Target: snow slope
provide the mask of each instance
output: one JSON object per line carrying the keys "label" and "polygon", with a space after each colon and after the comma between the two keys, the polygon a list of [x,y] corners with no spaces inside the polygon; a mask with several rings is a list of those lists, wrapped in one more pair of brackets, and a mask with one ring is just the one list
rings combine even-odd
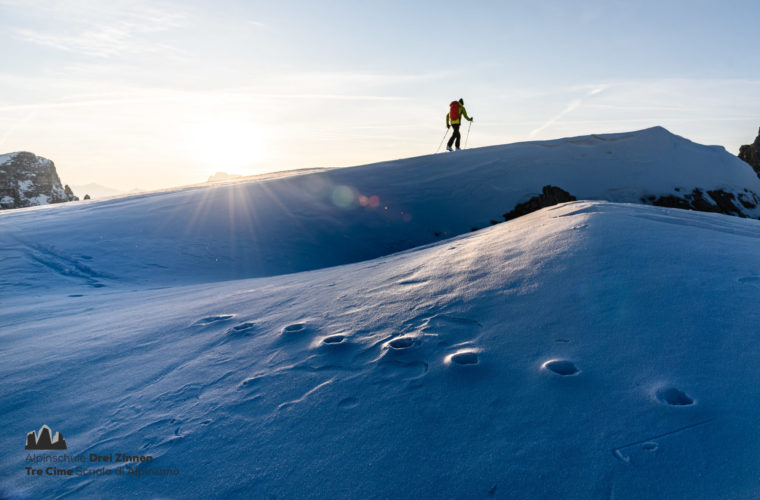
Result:
{"label": "snow slope", "polygon": [[[161,286],[283,274],[366,260],[486,227],[551,183],[582,199],[638,203],[645,196],[688,193],[697,188],[760,195],[760,180],[748,165],[719,147],[700,146],[658,127],[637,132],[498,146],[255,182],[188,189],[70,205],[61,210],[15,211],[0,218],[0,257],[13,265],[13,276],[23,275],[23,279],[0,277],[0,285],[34,287],[51,285],[50,269],[58,271],[58,284],[87,283],[98,286],[124,284]],[[760,208],[746,209],[747,216],[760,217]]]}
{"label": "snow slope", "polygon": [[[387,236],[380,221],[368,230],[325,202],[323,231],[351,228],[349,240],[323,236],[310,221],[294,228],[229,215],[251,202],[230,197],[245,190],[297,195],[293,178],[255,188],[190,190],[94,203],[28,210],[1,217],[2,233],[17,254],[5,253],[0,316],[0,409],[5,417],[0,461],[1,495],[13,497],[318,498],[755,498],[760,490],[760,454],[757,325],[760,319],[760,221],[641,205],[588,200],[559,205],[490,228],[369,260],[293,274],[230,280],[231,263],[219,271],[203,265],[207,256],[263,227],[296,238],[291,255],[281,254],[268,275],[308,257],[313,268],[331,260],[309,252],[331,252],[364,239],[381,246]],[[504,165],[485,161],[510,150],[506,147],[400,162],[416,178],[431,178],[417,186],[412,220],[393,219],[401,234],[420,218],[468,226],[464,211],[480,209],[449,178],[472,162],[473,193],[500,185]],[[177,469],[179,476],[114,476],[26,477],[23,444],[26,433],[45,424],[66,439],[69,454],[127,453],[154,457],[137,470]],[[208,241],[207,251],[179,252],[166,270],[149,266],[180,243]],[[382,165],[356,168],[330,182],[383,179]],[[390,162],[384,198],[412,187]],[[314,205],[282,204],[291,221],[311,216]],[[694,145],[694,165],[708,165],[716,150]],[[726,163],[714,183],[742,188]],[[162,225],[170,234],[187,237],[174,243],[145,228]],[[656,189],[655,171],[630,189]],[[372,225],[373,212],[354,207],[346,211]],[[85,221],[98,228],[89,239],[76,239]],[[85,464],[116,472],[122,464]],[[30,261],[46,266],[29,277]],[[264,253],[267,240],[261,240],[249,247]],[[448,202],[435,200],[447,188],[452,188]],[[557,184],[583,197],[579,186]],[[194,211],[192,201],[214,200]],[[583,158],[566,169],[583,171]],[[224,194],[235,211],[221,209]],[[195,265],[201,276],[183,276]]]}

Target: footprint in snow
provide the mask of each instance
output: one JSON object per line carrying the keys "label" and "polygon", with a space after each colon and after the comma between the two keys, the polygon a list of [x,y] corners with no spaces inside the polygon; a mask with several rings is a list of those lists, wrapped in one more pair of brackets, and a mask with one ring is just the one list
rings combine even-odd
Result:
{"label": "footprint in snow", "polygon": [[240,336],[251,335],[256,329],[255,323],[251,322],[245,322],[231,328],[227,331],[227,335],[236,336]]}
{"label": "footprint in snow", "polygon": [[563,376],[568,376],[577,375],[580,371],[573,362],[566,360],[551,360],[546,362],[542,366],[542,368],[546,369],[556,374]]}
{"label": "footprint in snow", "polygon": [[429,369],[429,365],[419,350],[421,344],[419,339],[411,336],[401,336],[385,341],[379,356],[374,359],[377,363],[376,368],[379,380],[386,382],[409,381],[419,379],[425,376]]}
{"label": "footprint in snow", "polygon": [[658,448],[659,446],[657,442],[649,441],[646,442],[642,444],[642,449],[643,449],[650,452],[655,452]]}
{"label": "footprint in snow", "polygon": [[346,410],[357,407],[359,405],[359,401],[357,398],[353,397],[348,397],[343,399],[338,403],[338,408]]}
{"label": "footprint in snow", "polygon": [[285,326],[282,330],[282,334],[287,335],[304,332],[306,328],[305,323],[296,323]]}
{"label": "footprint in snow", "polygon": [[281,328],[278,340],[278,342],[288,344],[306,341],[314,342],[313,337],[314,337],[315,329],[312,325],[304,322],[289,324]]}
{"label": "footprint in snow", "polygon": [[457,352],[446,357],[446,363],[453,365],[477,365],[479,362],[478,352],[474,350],[461,350]]}
{"label": "footprint in snow", "polygon": [[342,344],[345,342],[345,336],[343,335],[331,335],[333,336],[329,336],[322,339],[322,343],[326,345],[331,346]]}
{"label": "footprint in snow", "polygon": [[394,350],[402,350],[410,348],[414,345],[414,339],[411,337],[399,337],[392,340],[388,343],[389,347]]}
{"label": "footprint in snow", "polygon": [[694,400],[686,393],[674,387],[662,387],[656,393],[656,398],[662,403],[671,406],[688,406],[693,404]]}

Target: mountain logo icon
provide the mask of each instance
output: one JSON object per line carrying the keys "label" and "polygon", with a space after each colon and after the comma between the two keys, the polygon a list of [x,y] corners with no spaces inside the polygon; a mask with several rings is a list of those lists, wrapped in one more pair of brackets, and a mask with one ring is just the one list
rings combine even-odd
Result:
{"label": "mountain logo icon", "polygon": [[52,431],[47,425],[43,425],[36,434],[35,431],[31,431],[27,434],[25,450],[66,450],[67,448],[66,441],[60,433],[56,432],[54,436],[52,436]]}

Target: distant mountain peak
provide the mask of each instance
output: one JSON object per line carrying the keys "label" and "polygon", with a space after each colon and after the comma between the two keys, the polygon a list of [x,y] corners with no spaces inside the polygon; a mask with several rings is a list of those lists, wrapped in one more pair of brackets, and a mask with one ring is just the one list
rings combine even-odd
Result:
{"label": "distant mountain peak", "polygon": [[236,174],[230,174],[226,172],[221,172],[216,172],[216,173],[208,178],[207,182],[220,182],[237,179],[241,178],[243,176]]}

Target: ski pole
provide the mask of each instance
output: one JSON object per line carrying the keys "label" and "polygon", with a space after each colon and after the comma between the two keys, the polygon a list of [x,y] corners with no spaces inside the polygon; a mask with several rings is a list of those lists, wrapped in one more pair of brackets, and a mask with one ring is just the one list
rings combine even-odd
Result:
{"label": "ski pole", "polygon": [[448,128],[447,128],[441,141],[438,147],[435,152],[436,155],[439,151],[448,133]]}
{"label": "ski pole", "polygon": [[468,139],[469,138],[470,128],[472,124],[472,120],[470,120],[468,125],[468,129],[464,146],[466,149],[467,145]]}

